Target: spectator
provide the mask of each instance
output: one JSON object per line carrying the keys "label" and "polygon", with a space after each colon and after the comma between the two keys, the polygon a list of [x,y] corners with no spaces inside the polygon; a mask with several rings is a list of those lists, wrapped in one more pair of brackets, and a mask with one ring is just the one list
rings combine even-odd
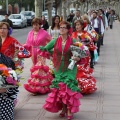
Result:
{"label": "spectator", "polygon": [[73,9],[67,19],[68,22],[72,22],[73,18],[75,14],[73,13]]}
{"label": "spectator", "polygon": [[111,30],[113,28],[114,16],[114,10],[111,10],[110,15],[108,17],[109,25]]}
{"label": "spectator", "polygon": [[47,30],[49,27],[47,20],[46,21],[44,14],[42,17],[42,28],[45,30]]}
{"label": "spectator", "polygon": [[7,22],[12,29],[13,29],[13,25],[12,21],[8,18],[10,16],[7,14],[5,14],[5,19],[1,21],[3,22]]}
{"label": "spectator", "polygon": [[60,34],[60,25],[59,27],[60,20],[60,16],[57,15],[53,17],[52,22],[52,26],[49,27],[49,31],[48,31],[52,38],[55,39],[53,38],[58,38],[58,37]]}

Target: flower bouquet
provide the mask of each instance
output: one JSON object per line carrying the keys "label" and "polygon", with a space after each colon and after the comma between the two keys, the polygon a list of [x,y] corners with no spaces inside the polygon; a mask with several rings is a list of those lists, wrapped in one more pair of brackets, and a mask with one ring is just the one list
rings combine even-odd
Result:
{"label": "flower bouquet", "polygon": [[79,41],[83,43],[85,44],[83,45],[87,45],[90,44],[91,40],[92,40],[90,34],[86,32],[87,33],[82,33],[78,34]]}
{"label": "flower bouquet", "polygon": [[6,67],[4,64],[0,64],[0,88],[11,88],[18,87],[20,85],[19,82],[16,72],[10,68]]}
{"label": "flower bouquet", "polygon": [[82,32],[84,33],[78,34],[79,41],[80,41],[89,48],[90,51],[94,51],[96,49],[96,45],[95,47],[92,36],[87,32]]}
{"label": "flower bouquet", "polygon": [[98,41],[99,36],[95,30],[92,30],[90,34],[91,34],[93,41]]}
{"label": "flower bouquet", "polygon": [[[71,57],[76,57],[83,58],[89,55],[89,52],[88,47],[79,42],[78,42],[74,43],[74,44],[70,46],[70,50],[71,50],[73,56]],[[77,61],[76,61],[72,59],[71,58],[71,63],[69,64],[68,69],[72,69],[71,70],[73,69],[75,64]]]}

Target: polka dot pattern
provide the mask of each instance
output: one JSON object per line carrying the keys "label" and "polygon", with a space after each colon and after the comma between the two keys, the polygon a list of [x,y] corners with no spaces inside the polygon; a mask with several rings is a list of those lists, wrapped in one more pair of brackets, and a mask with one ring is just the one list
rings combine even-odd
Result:
{"label": "polka dot pattern", "polygon": [[6,98],[4,99],[0,94],[0,120],[14,120],[14,104],[13,100],[11,100]]}

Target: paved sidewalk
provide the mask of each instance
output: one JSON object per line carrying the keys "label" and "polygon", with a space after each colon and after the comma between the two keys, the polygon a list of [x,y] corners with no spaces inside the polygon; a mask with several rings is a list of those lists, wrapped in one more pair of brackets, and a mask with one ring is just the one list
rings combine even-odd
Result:
{"label": "paved sidewalk", "polygon": [[[110,28],[105,34],[104,41],[104,46],[101,47],[101,51],[99,60],[98,62],[95,66],[95,70],[94,75],[97,80],[97,86],[98,90],[94,93],[89,95],[85,95],[82,99],[81,101],[80,112],[75,114],[73,120],[119,120],[120,118],[120,24],[117,20],[114,24],[112,31]],[[20,89],[19,97],[19,101],[15,109],[15,120],[67,120],[64,118],[59,118],[58,113],[56,114],[50,113],[44,110],[42,107],[45,102],[47,95],[43,95],[33,96],[31,94],[24,90],[23,86],[21,86]],[[25,68],[23,73],[23,77],[27,80],[28,79],[30,74],[29,69],[30,68],[32,64],[30,59],[26,59],[25,62]],[[27,81],[23,80],[22,82],[23,84]]]}

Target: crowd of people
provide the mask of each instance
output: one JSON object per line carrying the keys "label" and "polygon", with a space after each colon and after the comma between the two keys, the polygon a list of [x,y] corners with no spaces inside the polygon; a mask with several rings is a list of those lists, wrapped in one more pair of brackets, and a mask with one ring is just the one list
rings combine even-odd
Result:
{"label": "crowd of people", "polygon": [[[23,46],[14,38],[10,36],[10,27],[12,27],[11,22],[7,18],[6,14],[6,20],[0,23],[0,59],[3,59],[2,56],[4,56],[4,61],[0,61],[0,64],[4,64],[8,69],[6,70],[13,69],[18,73],[18,69],[22,71],[23,67],[24,69],[23,59],[30,57],[33,63],[30,69],[30,77],[24,85],[25,90],[26,90],[34,95],[38,95],[42,94],[49,93],[46,102],[43,106],[44,109],[48,111],[53,113],[61,111],[58,117],[65,117],[69,120],[72,120],[74,113],[79,112],[80,100],[85,94],[90,94],[94,93],[97,89],[96,84],[97,80],[93,76],[94,67],[100,55],[100,49],[104,42],[104,36],[105,30],[108,30],[109,26],[112,30],[114,19],[114,11],[112,10],[106,11],[102,9],[97,10],[89,10],[85,15],[81,15],[79,9],[75,13],[71,12],[66,21],[60,19],[60,16],[56,15],[52,20],[52,24],[50,27],[44,17],[40,18],[34,18],[32,22],[32,30],[28,34],[26,42]],[[0,87],[0,120],[14,120],[14,108],[17,101],[17,96],[19,85],[12,85],[15,87],[10,87],[8,88],[4,87]],[[4,70],[0,67],[0,81],[8,78],[3,75]],[[47,62],[52,63],[52,68],[48,65],[46,63],[46,59],[50,59]],[[12,60],[14,64],[10,64]],[[6,82],[5,84],[11,84]],[[30,53],[30,55],[27,54]]]}

